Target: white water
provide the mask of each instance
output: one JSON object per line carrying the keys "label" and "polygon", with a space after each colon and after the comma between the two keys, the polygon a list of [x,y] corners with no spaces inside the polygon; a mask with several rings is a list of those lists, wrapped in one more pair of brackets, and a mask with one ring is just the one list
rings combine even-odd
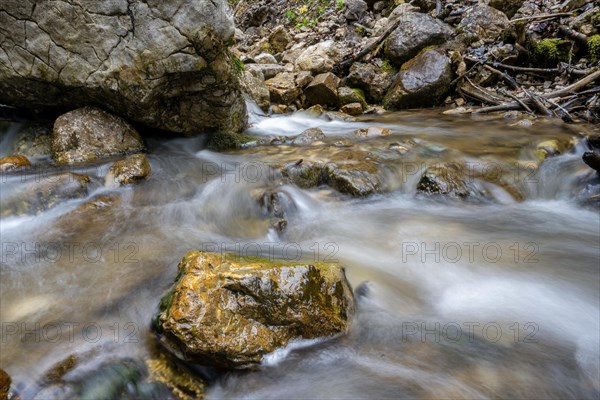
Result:
{"label": "white water", "polygon": [[[578,178],[590,173],[579,159],[584,147],[578,144],[572,153],[547,160],[538,172],[536,182],[526,185],[526,201],[517,203],[513,199],[487,204],[436,201],[415,197],[415,179],[401,182],[396,191],[363,199],[345,199],[324,188],[304,190],[288,185],[279,186],[263,177],[254,183],[222,172],[257,159],[245,153],[219,154],[203,149],[201,139],[176,139],[164,142],[150,141],[151,179],[137,186],[118,189],[121,202],[96,219],[60,221],[67,213],[95,195],[111,192],[94,183],[87,198],[65,202],[37,216],[1,218],[0,230],[3,252],[0,274],[2,332],[0,366],[10,373],[25,399],[40,390],[40,378],[50,366],[70,354],[89,354],[80,368],[84,372],[104,360],[126,357],[144,360],[155,346],[149,324],[160,298],[175,276],[177,262],[186,251],[193,248],[266,249],[265,243],[276,242],[276,255],[293,258],[299,246],[304,260],[340,261],[357,293],[358,311],[348,336],[291,346],[269,357],[257,372],[227,374],[217,379],[208,390],[207,398],[498,398],[597,398],[600,388],[600,217],[596,208],[579,204],[572,194]],[[390,126],[397,141],[409,138],[423,144],[426,158],[446,147],[476,160],[482,155],[489,157],[490,144],[521,147],[550,135],[573,135],[565,127],[515,133],[503,125],[411,115],[372,122],[329,122],[300,114],[268,119],[255,117],[254,134],[291,135],[317,125],[328,135],[349,136],[354,129],[367,125]],[[289,200],[285,211],[289,226],[281,236],[270,227],[252,193],[275,188]],[[72,338],[65,335],[55,341],[43,328],[64,323],[77,324]],[[37,243],[42,250],[52,245],[64,248],[59,259],[27,253]],[[102,327],[102,333],[96,342],[82,333],[81,326]],[[2,181],[2,200],[19,189]],[[80,249],[91,243],[102,251],[101,258]],[[5,134],[1,139],[3,155],[14,136]],[[72,242],[80,244],[70,259],[64,249]],[[107,165],[95,169],[99,182]],[[65,379],[77,381],[77,368]]]}

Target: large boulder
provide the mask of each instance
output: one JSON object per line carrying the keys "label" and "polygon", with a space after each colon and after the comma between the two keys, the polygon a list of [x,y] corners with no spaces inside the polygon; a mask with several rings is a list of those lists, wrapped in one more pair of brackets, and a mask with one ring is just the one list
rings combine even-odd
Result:
{"label": "large boulder", "polygon": [[384,50],[387,57],[398,65],[400,65],[414,57],[423,49],[429,46],[443,43],[451,37],[453,30],[450,26],[439,20],[434,18],[427,14],[412,12],[408,12],[400,16],[401,21],[397,28],[391,33],[390,37],[386,40]]}
{"label": "large boulder", "polygon": [[87,105],[101,105],[119,114],[149,126],[169,131],[191,134],[215,130],[241,130],[246,124],[245,102],[239,93],[238,72],[241,64],[226,50],[234,36],[234,26],[225,0],[176,0],[49,1],[21,0],[0,2],[0,103],[19,107],[54,110],[64,110]]}
{"label": "large boulder", "polygon": [[108,156],[139,152],[146,148],[138,132],[122,118],[110,114],[100,109],[91,107],[85,107],[68,112],[56,119],[54,126],[51,145],[53,158],[59,164],[73,164],[98,160]]}
{"label": "large boulder", "polygon": [[304,92],[308,105],[314,105],[318,104],[322,105],[337,106],[339,102],[338,97],[337,90],[339,83],[339,78],[330,72],[317,75],[305,89]]}
{"label": "large boulder", "polygon": [[403,65],[394,83],[388,91],[384,99],[384,106],[389,109],[432,106],[442,101],[450,89],[453,73],[450,59],[439,51],[434,49],[429,49],[424,51],[416,57]]}
{"label": "large boulder", "polygon": [[465,13],[459,25],[458,29],[467,35],[467,42],[482,40],[487,43],[492,42],[499,38],[502,33],[509,25],[508,17],[502,12],[490,6],[483,4],[479,4],[468,9]]}
{"label": "large boulder", "polygon": [[329,40],[314,45],[307,48],[299,55],[295,62],[296,69],[305,71],[309,71],[314,75],[327,72],[331,70],[337,62],[341,61],[342,55],[341,51],[333,40]]}
{"label": "large boulder", "polygon": [[173,289],[161,302],[161,310],[154,323],[163,343],[180,357],[190,361],[218,367],[240,367],[260,363],[264,356],[296,339],[308,339],[330,336],[345,332],[348,328],[354,309],[353,295],[342,268],[335,264],[309,264],[298,262],[271,261],[257,258],[245,259],[231,255],[191,251],[184,256],[179,265],[179,272]]}

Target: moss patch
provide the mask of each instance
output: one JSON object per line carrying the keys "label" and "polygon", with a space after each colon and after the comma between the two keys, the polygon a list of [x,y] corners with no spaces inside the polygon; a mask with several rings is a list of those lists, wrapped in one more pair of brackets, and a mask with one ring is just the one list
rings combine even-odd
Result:
{"label": "moss patch", "polygon": [[561,62],[568,62],[570,54],[571,42],[559,39],[545,39],[538,42],[533,42],[533,57],[536,65],[543,66],[554,66]]}
{"label": "moss patch", "polygon": [[594,63],[600,60],[600,35],[595,35],[591,37],[590,37],[587,42],[590,59]]}
{"label": "moss patch", "polygon": [[250,135],[246,135],[229,132],[224,132],[216,132],[211,134],[208,140],[207,147],[212,150],[217,151],[231,150],[232,149],[240,148],[244,144],[256,140],[256,138]]}

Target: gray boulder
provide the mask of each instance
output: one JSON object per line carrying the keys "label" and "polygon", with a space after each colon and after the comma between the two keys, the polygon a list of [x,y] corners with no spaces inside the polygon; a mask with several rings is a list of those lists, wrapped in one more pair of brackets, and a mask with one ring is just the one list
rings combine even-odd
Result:
{"label": "gray boulder", "polygon": [[337,62],[341,61],[343,55],[341,51],[332,40],[328,40],[309,47],[302,52],[295,61],[295,66],[297,70],[309,71],[315,75],[330,71]]}
{"label": "gray boulder", "polygon": [[426,107],[435,105],[441,101],[445,97],[449,90],[453,75],[450,59],[439,51],[434,49],[428,49],[419,54],[417,57],[404,64],[394,83],[387,93],[384,99],[384,106],[389,109],[417,107]]}
{"label": "gray boulder", "polygon": [[237,74],[241,64],[226,50],[234,38],[234,26],[225,0],[199,0],[191,2],[182,0],[42,1],[29,0],[11,1],[0,2],[0,103],[27,108],[62,110],[88,105],[101,105],[121,115],[149,126],[175,132],[190,134],[214,130],[240,130],[245,126],[247,117],[243,98],[240,94]]}
{"label": "gray boulder", "polygon": [[469,42],[481,40],[488,43],[497,39],[507,27],[509,23],[507,16],[503,12],[484,4],[479,4],[474,7],[469,8],[465,13],[459,26],[459,30],[465,33]]}
{"label": "gray boulder", "polygon": [[368,7],[367,3],[362,0],[346,0],[345,2],[344,17],[349,21],[358,20],[360,21],[364,16],[367,11]]}
{"label": "gray boulder", "polygon": [[453,30],[450,26],[439,20],[434,18],[427,14],[412,12],[408,12],[400,15],[401,21],[399,25],[386,41],[384,50],[387,57],[398,65],[400,65],[417,55],[417,53],[426,47],[442,43],[446,41],[451,37]]}
{"label": "gray boulder", "polygon": [[145,147],[140,135],[134,128],[121,118],[92,107],[84,107],[67,113],[59,117],[55,122],[51,140],[52,156],[58,164],[74,164],[98,160],[106,157],[143,151]]}

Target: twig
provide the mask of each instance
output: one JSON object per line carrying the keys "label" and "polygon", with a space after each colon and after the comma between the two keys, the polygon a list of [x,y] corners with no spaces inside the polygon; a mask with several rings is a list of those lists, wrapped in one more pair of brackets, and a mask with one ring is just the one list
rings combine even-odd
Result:
{"label": "twig", "polygon": [[[521,67],[504,64],[497,62],[479,60],[473,57],[465,56],[464,59],[473,62],[489,65],[496,68],[500,68],[510,70],[516,72],[530,73],[549,74],[555,74],[563,72],[566,69],[562,68],[535,68]],[[593,70],[570,69],[566,68],[571,74],[579,76],[584,76],[590,73]]]}
{"label": "twig", "polygon": [[[530,92],[517,83],[514,79],[507,74],[497,70],[489,65],[483,66],[487,69],[503,78],[513,89],[523,91],[534,105],[538,111],[547,116],[552,116],[552,112],[544,105],[537,95]],[[517,100],[523,107],[524,105],[521,101]]]}
{"label": "twig", "polygon": [[520,104],[522,108],[523,108],[530,114],[535,116],[535,114],[527,104],[526,104],[520,99],[516,96],[508,92],[504,91],[503,90],[503,94],[511,98]]}
{"label": "twig", "polygon": [[559,117],[562,119],[566,122],[572,123],[574,121],[572,117],[566,109],[561,106],[557,103],[549,99],[546,99],[549,103],[553,105],[561,111],[562,111],[563,115],[563,116]]}
{"label": "twig", "polygon": [[481,108],[477,110],[473,111],[473,114],[478,114],[494,112],[499,111],[508,111],[517,110],[517,111],[521,109],[521,105],[517,102],[513,102],[515,103],[510,103],[501,105],[486,107]]}
{"label": "twig", "polygon": [[498,105],[507,99],[498,98],[493,94],[487,90],[475,84],[467,77],[465,77],[467,83],[462,85],[459,89],[461,93],[485,103],[494,105]]}
{"label": "twig", "polygon": [[562,13],[557,13],[541,14],[533,16],[519,18],[511,20],[510,23],[525,21],[530,21],[549,18],[554,18],[566,16],[570,16],[574,13],[572,12],[560,12]]}

